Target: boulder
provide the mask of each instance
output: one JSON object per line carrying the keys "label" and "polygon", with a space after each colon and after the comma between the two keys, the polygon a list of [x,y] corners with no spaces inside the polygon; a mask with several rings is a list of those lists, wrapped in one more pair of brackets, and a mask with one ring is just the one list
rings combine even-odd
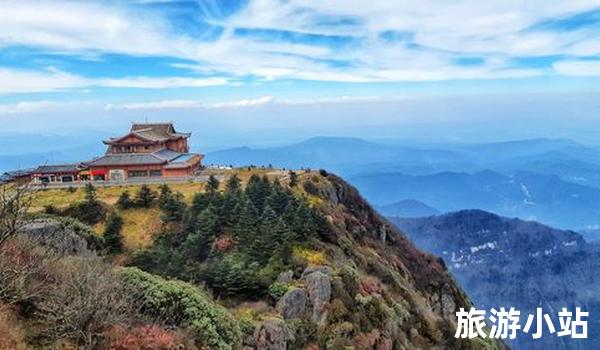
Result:
{"label": "boulder", "polygon": [[293,279],[293,271],[289,270],[279,274],[276,281],[280,283],[290,283]]}
{"label": "boulder", "polygon": [[277,306],[278,311],[284,319],[294,319],[301,318],[305,315],[308,301],[308,294],[306,290],[301,288],[295,288],[290,290],[278,301]]}
{"label": "boulder", "polygon": [[327,310],[331,297],[331,278],[329,275],[319,271],[314,271],[314,272],[307,274],[303,279],[309,294],[309,299],[312,306],[312,314],[311,318],[313,322],[324,323],[327,315]]}
{"label": "boulder", "polygon": [[307,276],[315,272],[319,272],[324,274],[328,276],[332,276],[332,269],[328,266],[308,266],[304,271],[302,274],[301,278],[303,279]]}
{"label": "boulder", "polygon": [[48,219],[40,219],[27,224],[22,229],[21,234],[30,240],[41,245],[49,248],[61,255],[74,255],[88,252],[88,245],[85,239],[73,231],[72,229],[63,227],[59,222]]}
{"label": "boulder", "polygon": [[257,327],[254,333],[255,345],[256,350],[286,350],[287,346],[287,341],[292,339],[291,333],[284,321],[280,319],[273,318],[266,320]]}

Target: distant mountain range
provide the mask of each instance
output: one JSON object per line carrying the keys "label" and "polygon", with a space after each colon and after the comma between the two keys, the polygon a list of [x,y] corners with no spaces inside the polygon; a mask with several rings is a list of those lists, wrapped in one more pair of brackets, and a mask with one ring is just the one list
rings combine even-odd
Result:
{"label": "distant mountain range", "polygon": [[[317,137],[293,145],[263,149],[237,148],[207,154],[206,163],[241,165],[271,165],[290,168],[325,168],[343,175],[383,212],[394,214],[394,204],[399,211],[394,215],[407,216],[419,216],[464,209],[478,208],[504,215],[537,220],[556,227],[580,230],[600,227],[600,150],[563,139],[538,139],[482,144],[428,144],[410,143],[380,144],[354,138]],[[406,200],[421,202],[424,206],[431,207],[434,211],[413,212]]]}
{"label": "distant mountain range", "polygon": [[350,181],[359,188],[366,197],[375,204],[391,203],[403,198],[415,199],[444,212],[473,208],[488,210],[503,215],[537,220],[561,228],[577,228],[590,227],[600,224],[600,189],[568,182],[555,175],[546,175],[527,172],[519,172],[509,176],[490,171],[484,171],[471,174],[466,173],[448,172],[417,176],[398,173],[379,173],[350,177]]}
{"label": "distant mountain range", "polygon": [[435,215],[440,214],[440,211],[422,202],[415,200],[411,199],[401,200],[401,201],[389,204],[376,207],[377,211],[382,214],[386,216],[411,217],[423,217]]}
{"label": "distant mountain range", "polygon": [[462,170],[461,164],[469,161],[470,157],[456,152],[440,149],[422,149],[415,147],[377,144],[356,138],[330,137],[315,137],[294,145],[261,149],[255,149],[244,147],[208,153],[206,157],[206,164],[215,163],[229,165],[267,165],[271,164],[278,167],[297,168],[305,167],[316,168],[325,168],[345,175],[376,171],[389,171],[415,167],[415,171],[427,171],[430,167],[425,164],[442,164],[446,167],[455,167]]}
{"label": "distant mountain range", "polygon": [[393,144],[383,144],[371,142],[356,138],[332,137],[315,137],[302,142],[286,146],[258,149],[243,147],[208,153],[206,159],[207,163],[239,165],[272,165],[284,167],[325,167],[333,171],[346,175],[380,172],[398,172],[410,175],[427,175],[445,171],[470,173],[487,170],[491,170],[504,174],[509,174],[516,171],[525,171],[560,176],[563,180],[582,184],[600,187],[600,149],[581,145],[569,140],[559,139],[540,139],[480,144],[467,144],[400,142]]}
{"label": "distant mountain range", "polygon": [[[384,213],[402,216],[421,216],[463,209],[479,208],[503,215],[537,220],[556,227],[583,231],[588,240],[600,237],[593,232],[600,226],[600,150],[565,139],[537,139],[481,144],[425,143],[392,140],[385,143],[376,143],[356,138],[334,137],[316,137],[291,145],[258,149],[243,147],[207,153],[204,163],[241,166],[248,165],[271,165],[281,168],[324,168],[344,176]],[[5,135],[0,138],[0,172],[20,168],[26,168],[48,163],[61,163],[86,160],[104,152],[98,136],[61,139],[57,136]]]}
{"label": "distant mountain range", "polygon": [[6,171],[31,168],[46,164],[61,164],[73,162],[85,161],[105,153],[105,146],[99,141],[103,136],[96,133],[87,135],[75,136],[53,135],[21,134],[4,134],[0,133],[0,174]]}
{"label": "distant mountain range", "polygon": [[515,342],[508,344],[515,349],[600,349],[600,320],[597,316],[600,310],[600,245],[586,243],[580,235],[572,231],[559,230],[534,222],[506,218],[480,210],[465,210],[438,216],[423,218],[389,218],[420,248],[442,257],[451,271],[478,307],[489,311],[493,307],[514,307],[520,310],[522,323],[537,305],[553,315],[563,307],[573,309],[578,306],[589,312],[588,327],[589,340],[572,340],[547,333],[542,340],[532,340],[531,335],[521,334]]}

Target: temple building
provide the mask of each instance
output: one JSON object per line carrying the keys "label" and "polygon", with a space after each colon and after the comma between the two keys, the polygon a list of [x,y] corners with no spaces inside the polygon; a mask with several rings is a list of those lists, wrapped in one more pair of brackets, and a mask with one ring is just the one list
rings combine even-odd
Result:
{"label": "temple building", "polygon": [[29,172],[31,180],[35,183],[70,183],[86,179],[81,177],[80,173],[87,167],[83,164],[78,163],[76,164],[44,165],[37,167]]}
{"label": "temple building", "polygon": [[105,155],[86,163],[87,171],[82,172],[81,176],[87,176],[93,181],[124,181],[137,178],[154,177],[184,177],[193,175],[200,168],[203,155],[189,152],[188,140],[192,133],[180,133],[176,131],[172,123],[134,123],[127,134],[103,141],[108,147]]}

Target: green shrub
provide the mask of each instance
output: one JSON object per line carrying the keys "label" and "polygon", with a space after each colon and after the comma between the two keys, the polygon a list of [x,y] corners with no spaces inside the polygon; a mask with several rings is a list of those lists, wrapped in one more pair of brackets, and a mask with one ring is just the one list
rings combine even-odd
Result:
{"label": "green shrub", "polygon": [[242,317],[239,321],[239,326],[243,335],[246,336],[252,335],[256,327],[254,323],[250,318],[246,317]]}
{"label": "green shrub", "polygon": [[289,288],[288,284],[279,282],[273,282],[268,288],[268,293],[273,299],[277,301],[278,300],[284,295],[288,292]]}
{"label": "green shrub", "polygon": [[83,202],[75,203],[69,206],[65,211],[65,215],[72,217],[86,224],[93,225],[103,220],[106,214],[106,210],[99,201],[85,201]]}
{"label": "green shrub", "polygon": [[51,205],[45,205],[44,208],[44,213],[50,215],[60,215],[60,211],[56,206],[49,204]]}
{"label": "green shrub", "polygon": [[120,195],[116,203],[116,205],[119,209],[124,210],[134,207],[135,205],[134,201],[132,200],[128,191],[123,191]]}
{"label": "green shrub", "polygon": [[145,315],[161,320],[171,326],[187,326],[194,334],[198,341],[212,349],[223,350],[232,350],[240,347],[242,335],[238,322],[223,308],[215,304],[208,296],[195,286],[187,283],[175,280],[166,280],[162,278],[142,271],[136,268],[124,268],[119,271],[126,284],[135,290],[134,299]]}

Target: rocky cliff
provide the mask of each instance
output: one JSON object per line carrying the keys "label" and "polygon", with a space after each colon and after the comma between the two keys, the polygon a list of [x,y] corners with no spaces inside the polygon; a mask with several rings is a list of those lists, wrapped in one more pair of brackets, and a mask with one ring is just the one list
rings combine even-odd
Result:
{"label": "rocky cliff", "polygon": [[[291,271],[281,274],[279,280],[295,285],[277,302],[279,317],[287,321],[306,319],[319,325],[328,336],[327,348],[342,349],[347,346],[353,346],[358,349],[454,349],[503,348],[502,343],[490,341],[454,339],[456,313],[457,308],[470,306],[469,300],[450,276],[441,260],[417,249],[403,234],[376,213],[353,187],[334,175],[321,173],[303,176],[302,181],[312,184],[304,187],[315,202],[315,206],[327,219],[331,226],[330,234],[322,239],[320,246],[329,258],[323,266],[309,266],[301,273]],[[280,327],[276,321],[268,320],[267,325],[259,329],[254,337],[258,342],[257,348],[270,348],[259,345]]]}

